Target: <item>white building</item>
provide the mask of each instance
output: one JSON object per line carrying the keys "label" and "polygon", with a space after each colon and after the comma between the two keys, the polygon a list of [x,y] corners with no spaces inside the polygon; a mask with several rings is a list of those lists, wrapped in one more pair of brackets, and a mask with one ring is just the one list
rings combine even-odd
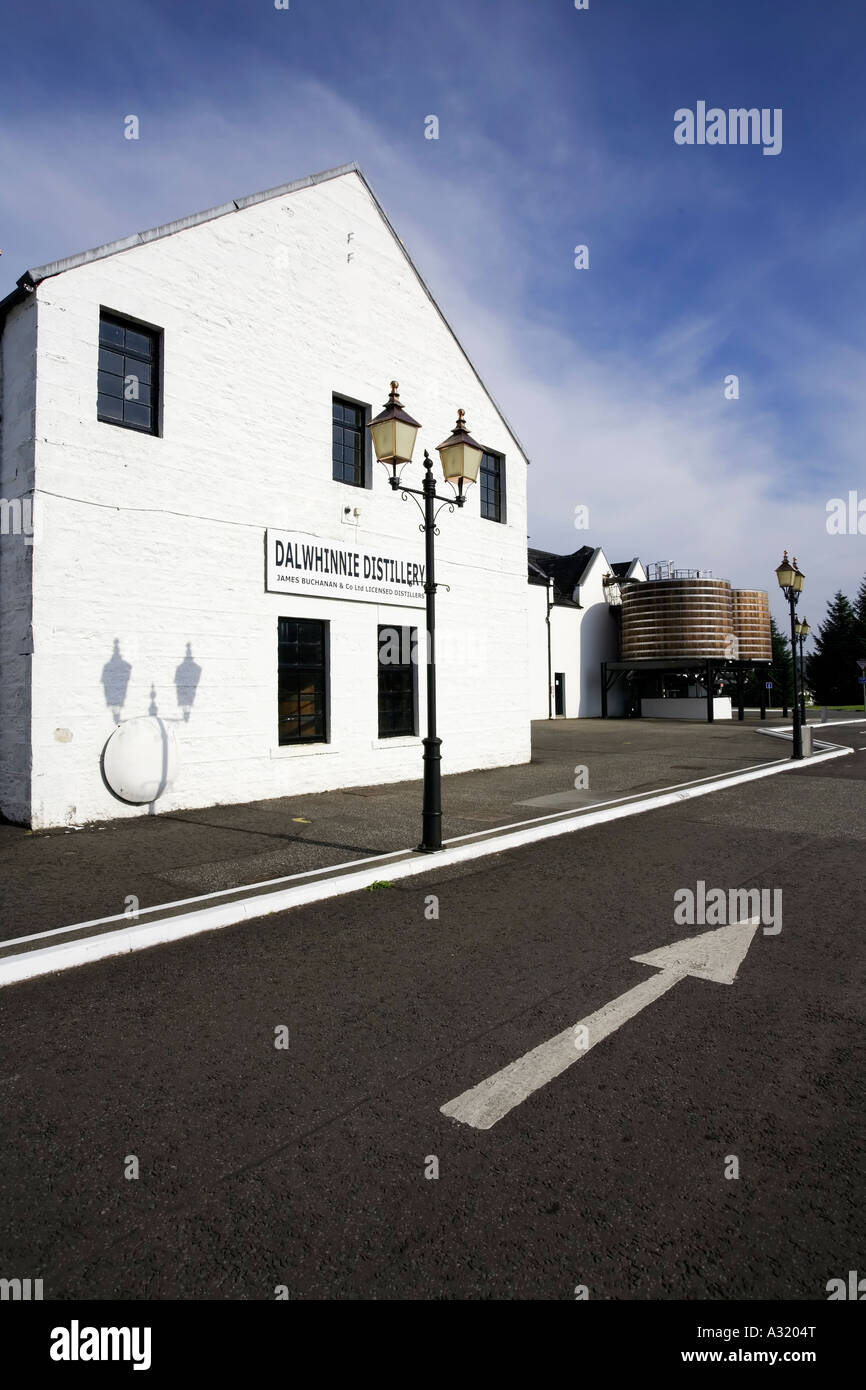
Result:
{"label": "white building", "polygon": [[[532,719],[592,717],[601,716],[601,662],[617,660],[619,653],[619,613],[606,592],[605,579],[646,581],[646,572],[638,559],[611,565],[600,548],[584,546],[571,555],[561,556],[535,549],[529,550],[530,704]],[[623,692],[615,691],[610,698],[610,713],[622,713]]]}
{"label": "white building", "polygon": [[[366,426],[397,376],[404,405],[424,426],[405,482],[420,486],[421,456],[451,433],[459,406],[486,453],[481,479],[462,510],[440,516],[437,542],[439,717],[444,773],[518,763],[530,758],[525,453],[430,294],[357,166],[351,164],[29,271],[2,303],[0,493],[5,503],[0,559],[0,809],[10,819],[41,827],[420,777],[425,726],[423,544],[415,503],[393,492],[371,455]],[[163,763],[148,793],[119,799],[105,749],[115,729],[161,739]],[[380,661],[384,627],[397,634],[389,664]],[[411,660],[412,630],[417,631],[421,665]]]}

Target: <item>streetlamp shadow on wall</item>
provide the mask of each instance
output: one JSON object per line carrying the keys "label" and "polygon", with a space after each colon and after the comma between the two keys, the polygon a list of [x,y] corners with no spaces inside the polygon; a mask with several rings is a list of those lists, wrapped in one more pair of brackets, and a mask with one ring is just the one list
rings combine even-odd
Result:
{"label": "streetlamp shadow on wall", "polygon": [[799,570],[796,557],[791,562],[785,549],[782,561],[776,569],[776,574],[779,585],[789,604],[790,611],[793,696],[792,712],[793,716],[793,738],[792,759],[803,759],[801,711],[797,687],[797,626],[795,609],[804,585],[804,574]]}
{"label": "streetlamp shadow on wall", "polygon": [[453,433],[438,447],[444,480],[456,491],[448,498],[437,495],[432,474],[433,462],[425,448],[424,455],[425,473],[420,491],[403,485],[401,479],[403,469],[411,460],[420,424],[404,410],[398,395],[398,383],[392,380],[389,399],[382,411],[369,424],[377,459],[392,471],[388,480],[392,490],[401,492],[403,499],[423,497],[423,505],[417,502],[423,518],[419,528],[425,535],[425,580],[427,639],[427,735],[423,740],[423,796],[421,852],[435,852],[442,849],[441,768],[441,740],[436,734],[435,599],[436,594],[434,540],[438,530],[436,519],[443,506],[462,507],[465,502],[464,486],[476,482],[483,452],[482,447],[472,438],[465,423],[464,411],[460,408]]}

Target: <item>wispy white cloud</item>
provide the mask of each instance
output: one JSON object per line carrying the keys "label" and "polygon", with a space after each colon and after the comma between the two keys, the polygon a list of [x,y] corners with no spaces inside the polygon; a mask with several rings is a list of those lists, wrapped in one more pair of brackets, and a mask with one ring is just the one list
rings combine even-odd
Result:
{"label": "wispy white cloud", "polygon": [[[674,558],[682,565],[707,567],[739,584],[773,588],[773,569],[784,544],[800,549],[811,597],[805,608],[814,623],[837,586],[853,592],[866,566],[865,538],[826,535],[825,500],[859,485],[866,432],[866,411],[859,389],[866,362],[854,336],[824,326],[819,340],[808,316],[777,308],[764,286],[785,247],[761,246],[742,272],[721,261],[714,293],[666,304],[665,320],[635,343],[593,333],[600,311],[621,312],[616,285],[571,268],[571,228],[562,227],[556,193],[568,171],[567,145],[555,139],[530,167],[504,131],[497,139],[455,109],[453,143],[425,141],[420,109],[416,137],[400,136],[325,83],[242,57],[221,95],[182,91],[140,111],[141,140],[123,140],[123,111],[99,109],[8,124],[0,137],[0,198],[6,287],[24,268],[356,157],[365,168],[404,242],[531,453],[530,494],[532,542],[555,550],[602,543],[610,557]],[[580,206],[585,220],[616,217],[620,241],[636,240],[664,203],[668,191],[652,169],[609,154],[603,133],[586,125]],[[748,340],[748,310],[760,315],[772,393],[744,371],[739,401],[724,400],[723,375],[715,360],[733,330]],[[790,459],[800,444],[778,404],[780,381],[808,404],[811,433],[820,455],[793,474]],[[556,301],[538,294],[559,282],[549,263],[561,255],[574,321],[566,327]],[[708,194],[722,206],[733,197],[730,172],[700,172]],[[590,507],[591,530],[576,532],[571,521],[578,502]],[[645,319],[654,314],[658,285],[646,285]],[[828,247],[845,235],[827,230]],[[593,309],[582,313],[583,290]]]}

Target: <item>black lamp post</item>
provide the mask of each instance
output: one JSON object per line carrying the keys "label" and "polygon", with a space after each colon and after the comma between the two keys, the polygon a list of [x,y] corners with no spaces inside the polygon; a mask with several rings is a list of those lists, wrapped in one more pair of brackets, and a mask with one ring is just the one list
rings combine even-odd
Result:
{"label": "black lamp post", "polygon": [[802,724],[804,727],[807,721],[806,714],[805,687],[804,656],[804,643],[811,630],[808,621],[804,618],[796,624],[796,631],[799,643],[800,671],[800,683],[801,717]]}
{"label": "black lamp post", "polygon": [[791,562],[785,549],[782,561],[776,570],[777,579],[790,608],[793,694],[792,708],[793,724],[793,738],[792,759],[803,759],[802,740],[801,712],[797,688],[797,664],[796,660],[797,638],[795,608],[804,584],[804,576],[798,567],[796,558]]}
{"label": "black lamp post", "polygon": [[422,837],[418,851],[435,852],[442,849],[441,767],[441,740],[436,733],[435,604],[434,538],[438,531],[436,519],[443,506],[462,507],[465,502],[463,487],[476,481],[483,450],[470,435],[461,408],[453,434],[438,447],[445,481],[458,490],[449,498],[438,496],[432,474],[433,462],[425,448],[424,455],[425,473],[421,491],[401,485],[400,477],[403,468],[411,459],[420,424],[404,411],[398,396],[398,382],[392,381],[389,399],[382,412],[369,423],[377,459],[391,469],[390,486],[406,500],[409,495],[423,498],[423,505],[417,503],[424,519],[419,528],[425,535],[425,582],[427,633],[427,735],[424,739]]}

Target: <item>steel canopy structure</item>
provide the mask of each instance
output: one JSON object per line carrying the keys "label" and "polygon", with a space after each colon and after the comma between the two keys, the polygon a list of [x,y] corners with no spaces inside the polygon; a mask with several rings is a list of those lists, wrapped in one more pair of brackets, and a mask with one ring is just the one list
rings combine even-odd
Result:
{"label": "steel canopy structure", "polygon": [[[638,714],[640,713],[639,704],[647,678],[667,673],[697,677],[697,682],[706,686],[707,722],[714,722],[714,684],[721,674],[736,676],[738,720],[744,720],[743,690],[746,675],[752,671],[765,672],[765,679],[761,681],[760,718],[766,719],[767,698],[766,681],[772,675],[772,662],[767,660],[694,657],[672,657],[668,658],[611,661],[601,662],[601,718],[608,718],[608,693],[623,678],[638,685]],[[628,700],[626,706],[628,713],[634,713]],[[661,686],[660,678],[655,685]]]}

